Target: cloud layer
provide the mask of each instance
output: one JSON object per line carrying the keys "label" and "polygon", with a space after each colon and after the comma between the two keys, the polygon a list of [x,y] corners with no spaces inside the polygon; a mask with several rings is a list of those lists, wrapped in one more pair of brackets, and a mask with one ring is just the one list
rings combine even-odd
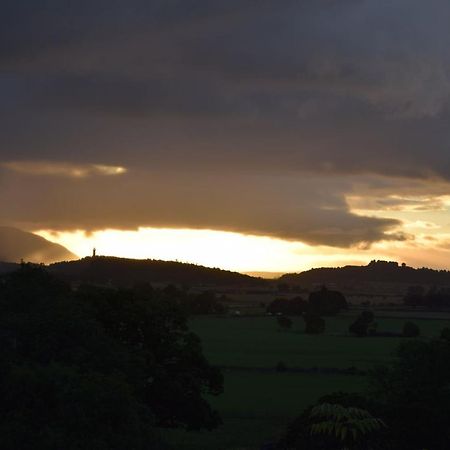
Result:
{"label": "cloud layer", "polygon": [[383,183],[394,209],[395,195],[420,182],[422,197],[450,180],[450,53],[450,4],[443,0],[360,0],[280,1],[132,0],[127,2],[96,0],[71,3],[49,0],[42,7],[31,1],[6,3],[0,21],[0,163],[2,222],[32,228],[82,228],[162,226],[223,229],[276,236],[310,243],[338,246],[366,245],[379,240],[402,240],[410,237],[399,231],[399,220],[372,217],[353,214],[346,198],[350,195],[373,199]]}

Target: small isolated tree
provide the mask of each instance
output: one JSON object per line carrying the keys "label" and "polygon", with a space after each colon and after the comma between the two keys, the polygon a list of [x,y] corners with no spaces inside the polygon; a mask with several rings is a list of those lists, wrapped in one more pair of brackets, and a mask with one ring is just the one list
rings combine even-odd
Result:
{"label": "small isolated tree", "polygon": [[292,321],[289,317],[284,316],[280,316],[277,318],[277,322],[281,329],[286,330],[291,329],[292,327],[293,322]]}
{"label": "small isolated tree", "polygon": [[372,312],[368,311],[363,311],[349,327],[349,332],[359,337],[363,337],[368,335],[369,327],[372,331],[375,327],[374,322],[374,316]]}
{"label": "small isolated tree", "polygon": [[318,315],[310,314],[306,314],[303,316],[305,323],[305,333],[308,334],[320,334],[324,333],[325,329],[325,320],[319,316]]}
{"label": "small isolated tree", "polygon": [[405,322],[404,327],[403,325],[402,336],[404,337],[408,337],[412,338],[420,336],[420,329],[418,325],[412,322]]}
{"label": "small isolated tree", "polygon": [[316,406],[311,410],[310,417],[312,421],[319,420],[311,425],[311,435],[324,435],[332,437],[341,443],[343,450],[352,449],[360,449],[362,444],[365,444],[369,436],[381,431],[386,426],[382,420],[374,417],[367,411],[363,409],[352,407],[347,407],[337,404],[332,404],[324,403]]}
{"label": "small isolated tree", "polygon": [[327,289],[324,285],[320,290],[311,292],[308,299],[309,305],[308,312],[321,316],[334,316],[343,310],[349,309],[345,296],[341,293],[337,291]]}

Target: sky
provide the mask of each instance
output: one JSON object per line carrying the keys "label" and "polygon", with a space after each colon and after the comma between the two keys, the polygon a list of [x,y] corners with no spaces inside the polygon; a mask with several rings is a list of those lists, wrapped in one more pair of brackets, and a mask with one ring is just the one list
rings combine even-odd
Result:
{"label": "sky", "polygon": [[446,0],[226,0],[136,0],[20,1],[4,0],[0,22],[0,224],[38,233],[83,257],[96,245],[101,254],[146,258],[175,259],[243,271],[287,272],[325,265],[362,264],[374,259],[390,259],[417,267],[449,268],[450,244],[450,3]]}

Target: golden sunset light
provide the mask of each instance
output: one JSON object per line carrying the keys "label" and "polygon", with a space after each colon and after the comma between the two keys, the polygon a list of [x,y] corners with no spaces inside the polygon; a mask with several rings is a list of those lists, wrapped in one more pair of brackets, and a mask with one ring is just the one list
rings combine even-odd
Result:
{"label": "golden sunset light", "polygon": [[0,450],[450,450],[450,0],[75,0],[0,0],[0,413]]}
{"label": "golden sunset light", "polygon": [[[94,247],[99,255],[122,257],[127,258],[172,260],[243,272],[266,272],[273,273],[296,272],[316,267],[334,267],[350,264],[365,264],[374,259],[385,259],[400,262],[408,261],[411,265],[418,266],[424,261],[426,266],[436,268],[446,268],[446,261],[450,254],[450,231],[446,234],[439,232],[434,236],[427,234],[417,234],[414,240],[396,243],[388,241],[372,245],[371,248],[358,248],[341,250],[330,247],[317,246],[260,236],[245,235],[237,233],[208,230],[141,228],[133,231],[117,230],[101,230],[88,233],[83,231],[61,232],[42,230],[34,232],[46,239],[64,246],[79,257],[91,256]],[[417,249],[426,250],[428,254],[417,257]],[[421,225],[413,224],[415,229],[422,231]]]}

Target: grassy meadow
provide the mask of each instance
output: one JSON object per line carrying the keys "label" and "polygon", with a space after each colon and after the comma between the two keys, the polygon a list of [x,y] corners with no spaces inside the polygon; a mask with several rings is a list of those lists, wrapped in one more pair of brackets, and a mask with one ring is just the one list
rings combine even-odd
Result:
{"label": "grassy meadow", "polygon": [[[225,378],[225,394],[209,399],[222,416],[223,424],[220,428],[211,432],[195,432],[169,431],[166,436],[175,449],[186,450],[257,450],[262,444],[276,439],[290,421],[309,405],[325,394],[337,391],[357,392],[365,389],[367,383],[364,376],[329,373],[322,369],[346,369],[352,367],[362,370],[390,361],[397,346],[405,338],[395,337],[372,337],[360,338],[348,336],[347,329],[357,313],[353,312],[327,319],[325,335],[307,335],[303,333],[304,323],[302,318],[294,318],[293,329],[286,331],[279,329],[275,317],[216,317],[206,316],[194,318],[191,322],[191,329],[201,337],[205,354],[212,363],[222,367]],[[401,331],[405,320],[411,320],[420,326],[423,339],[435,336],[446,326],[450,326],[450,318],[446,315],[417,319],[413,313],[396,313],[387,318],[388,313],[374,311],[379,331]],[[283,362],[290,371],[278,372],[274,369],[279,361]]]}

